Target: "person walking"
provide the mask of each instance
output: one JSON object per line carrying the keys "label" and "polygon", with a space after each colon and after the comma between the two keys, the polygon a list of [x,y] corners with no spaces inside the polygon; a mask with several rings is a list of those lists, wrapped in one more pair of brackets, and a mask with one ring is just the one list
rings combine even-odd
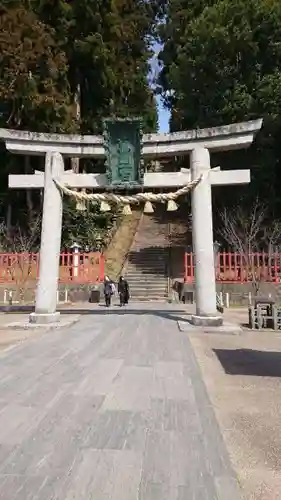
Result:
{"label": "person walking", "polygon": [[104,286],[104,291],[105,303],[106,307],[109,307],[111,304],[111,298],[114,292],[113,287],[114,286],[112,282],[107,275],[106,277],[105,275]]}
{"label": "person walking", "polygon": [[121,307],[128,303],[129,299],[129,286],[127,280],[125,280],[123,276],[120,276],[120,278],[118,284],[118,291],[120,298],[120,305]]}

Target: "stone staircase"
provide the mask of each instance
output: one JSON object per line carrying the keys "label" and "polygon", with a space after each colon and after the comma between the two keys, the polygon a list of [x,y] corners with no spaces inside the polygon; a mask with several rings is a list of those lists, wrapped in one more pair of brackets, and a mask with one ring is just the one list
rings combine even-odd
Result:
{"label": "stone staircase", "polygon": [[140,223],[124,269],[124,273],[129,282],[131,299],[147,301],[168,300],[168,280],[169,244],[167,236],[167,224],[147,215],[143,215],[140,221]]}
{"label": "stone staircase", "polygon": [[139,301],[167,301],[170,295],[170,285],[177,276],[183,276],[184,266],[184,251],[191,235],[188,229],[188,207],[184,206],[177,212],[166,212],[165,206],[160,206],[156,208],[154,213],[150,215],[142,215],[130,250],[123,271],[123,275],[129,280],[131,299]]}

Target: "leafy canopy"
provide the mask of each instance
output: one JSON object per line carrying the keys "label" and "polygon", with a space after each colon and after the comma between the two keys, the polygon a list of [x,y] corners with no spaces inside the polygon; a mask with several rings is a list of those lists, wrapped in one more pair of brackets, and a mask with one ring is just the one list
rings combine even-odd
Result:
{"label": "leafy canopy", "polygon": [[247,152],[232,152],[219,158],[217,164],[227,167],[252,167],[252,184],[244,189],[236,187],[230,195],[227,189],[219,190],[221,204],[227,204],[235,196],[243,196],[243,204],[249,195],[253,200],[258,195],[262,201],[270,204],[270,211],[281,214],[281,199],[278,188],[281,178],[280,162],[281,156],[280,142],[281,126],[280,114],[281,104],[281,4],[279,0],[226,0],[190,1],[170,0],[167,4],[167,14],[166,23],[160,27],[160,33],[164,46],[160,57],[163,67],[159,81],[162,93],[166,96],[166,105],[172,110],[171,129],[177,130],[221,125],[263,117],[264,121],[263,131],[258,136],[253,147]]}
{"label": "leafy canopy", "polygon": [[57,47],[53,30],[39,21],[34,13],[22,7],[18,7],[1,12],[0,21],[0,124],[6,127],[54,132],[58,131],[69,130],[72,125],[71,121],[69,87],[67,79],[68,66],[65,54]]}

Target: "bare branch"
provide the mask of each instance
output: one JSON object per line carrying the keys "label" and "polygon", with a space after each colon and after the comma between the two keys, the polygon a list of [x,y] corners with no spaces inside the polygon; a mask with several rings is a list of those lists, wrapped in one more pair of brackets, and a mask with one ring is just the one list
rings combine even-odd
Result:
{"label": "bare branch", "polygon": [[7,230],[5,223],[0,224],[0,237],[1,247],[6,251],[10,251],[14,253],[29,253],[34,250],[34,246],[36,242],[39,238],[41,222],[41,214],[35,216],[32,222],[29,227],[29,233],[23,233],[22,228],[19,226],[14,227],[10,234]]}
{"label": "bare branch", "polygon": [[260,282],[268,272],[268,268],[265,268],[264,257],[257,255],[262,252],[266,252],[268,260],[274,252],[276,247],[281,244],[281,222],[278,221],[268,222],[267,212],[264,206],[260,204],[257,198],[249,212],[244,211],[240,206],[231,211],[224,210],[220,215],[220,226],[218,232],[221,237],[231,250],[240,254],[241,259],[244,264],[240,269],[245,268],[244,273],[245,271],[255,287],[257,292]]}

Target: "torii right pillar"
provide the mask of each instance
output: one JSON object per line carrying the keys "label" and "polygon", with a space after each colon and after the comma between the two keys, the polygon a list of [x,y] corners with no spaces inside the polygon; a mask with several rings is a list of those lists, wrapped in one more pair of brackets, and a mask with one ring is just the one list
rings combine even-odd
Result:
{"label": "torii right pillar", "polygon": [[220,326],[223,322],[222,316],[218,313],[216,305],[216,283],[213,238],[212,205],[212,200],[211,185],[225,185],[246,183],[250,182],[250,170],[238,170],[220,171],[220,169],[211,169],[210,162],[210,154],[208,148],[197,145],[191,152],[191,175],[192,179],[197,179],[202,175],[202,179],[192,192],[192,228],[193,248],[195,260],[195,284],[196,314],[192,316],[192,321],[195,326]]}
{"label": "torii right pillar", "polygon": [[192,318],[193,323],[197,325],[207,325],[219,326],[222,322],[222,317],[217,314],[216,301],[216,288],[213,237],[212,210],[211,185],[209,177],[210,171],[210,156],[209,152],[206,148],[198,147],[191,152],[191,171],[192,179],[196,179],[202,175],[202,179],[192,192],[192,231],[193,249],[195,260],[195,282],[196,314]]}

